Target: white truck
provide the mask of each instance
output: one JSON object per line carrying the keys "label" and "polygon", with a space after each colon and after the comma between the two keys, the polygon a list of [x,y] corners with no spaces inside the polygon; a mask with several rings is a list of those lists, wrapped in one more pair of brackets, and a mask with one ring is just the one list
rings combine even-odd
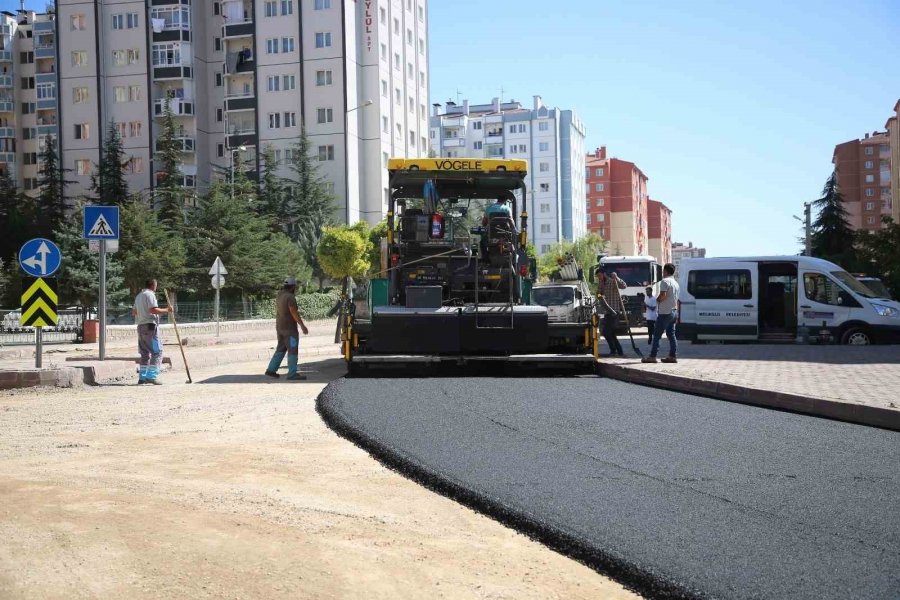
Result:
{"label": "white truck", "polygon": [[[662,278],[662,267],[653,256],[616,256],[600,255],[599,263],[591,272],[591,281],[596,282],[596,272],[602,271],[609,277],[614,271],[628,286],[620,292],[626,311],[629,324],[633,327],[646,325],[644,300],[646,287],[652,287],[654,295],[659,294],[658,285]],[[616,311],[620,311],[620,307],[613,307]]]}
{"label": "white truck", "polygon": [[550,283],[536,285],[531,289],[531,303],[547,307],[548,321],[552,323],[574,323],[583,322],[590,318],[595,301],[593,294],[584,279],[584,274],[573,257],[567,257],[565,261],[560,264],[559,278]]}

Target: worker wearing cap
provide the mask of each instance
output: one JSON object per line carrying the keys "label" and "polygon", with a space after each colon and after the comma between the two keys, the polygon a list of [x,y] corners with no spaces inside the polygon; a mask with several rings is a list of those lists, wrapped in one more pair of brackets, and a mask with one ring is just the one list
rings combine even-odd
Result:
{"label": "worker wearing cap", "polygon": [[495,202],[487,206],[486,206],[482,222],[482,226],[487,226],[492,218],[504,216],[512,219],[512,212],[509,203],[509,195],[505,193],[498,196]]}
{"label": "worker wearing cap", "polygon": [[307,336],[309,331],[298,313],[298,307],[295,295],[297,284],[295,277],[288,277],[276,298],[276,321],[277,347],[265,373],[268,376],[275,378],[280,377],[277,372],[286,354],[288,361],[287,380],[306,380],[305,376],[297,373],[299,346],[299,338],[298,325]]}

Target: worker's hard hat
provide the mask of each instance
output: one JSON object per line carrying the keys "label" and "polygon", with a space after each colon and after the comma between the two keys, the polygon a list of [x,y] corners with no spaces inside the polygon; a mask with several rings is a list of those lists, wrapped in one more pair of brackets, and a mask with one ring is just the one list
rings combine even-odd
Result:
{"label": "worker's hard hat", "polygon": [[289,286],[295,286],[297,285],[297,281],[295,277],[291,276],[290,276],[285,279],[284,284],[284,285]]}

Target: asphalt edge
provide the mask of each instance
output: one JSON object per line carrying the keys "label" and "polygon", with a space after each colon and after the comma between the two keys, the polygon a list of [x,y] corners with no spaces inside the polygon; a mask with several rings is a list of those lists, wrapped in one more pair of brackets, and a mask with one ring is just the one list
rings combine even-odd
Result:
{"label": "asphalt edge", "polygon": [[354,427],[336,408],[333,394],[343,378],[330,382],[316,399],[316,411],[331,430],[366,451],[384,466],[436,493],[448,498],[492,519],[567,557],[572,559],[613,580],[645,598],[655,600],[706,600],[712,597],[673,582],[612,554],[591,546],[579,538],[557,528],[540,522],[525,514],[511,509],[490,496],[478,493],[438,473],[421,466],[388,445]]}
{"label": "asphalt edge", "polygon": [[600,363],[598,367],[600,376],[629,383],[673,391],[693,394],[720,400],[781,410],[895,431],[900,431],[900,410],[895,410],[817,398],[795,394],[755,388],[702,379],[632,368],[628,366]]}

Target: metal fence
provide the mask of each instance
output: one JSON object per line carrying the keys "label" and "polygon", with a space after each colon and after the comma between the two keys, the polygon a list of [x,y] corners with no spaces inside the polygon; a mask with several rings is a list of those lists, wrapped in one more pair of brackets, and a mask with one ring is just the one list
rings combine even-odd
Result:
{"label": "metal fence", "polygon": [[[74,307],[58,311],[59,318],[57,326],[43,328],[43,343],[75,342],[81,337],[83,320],[86,313],[88,318],[96,318],[92,311],[85,311],[78,307]],[[0,309],[0,346],[5,345],[31,344],[35,343],[35,329],[31,327],[25,327],[21,325],[21,309],[5,310]]]}

